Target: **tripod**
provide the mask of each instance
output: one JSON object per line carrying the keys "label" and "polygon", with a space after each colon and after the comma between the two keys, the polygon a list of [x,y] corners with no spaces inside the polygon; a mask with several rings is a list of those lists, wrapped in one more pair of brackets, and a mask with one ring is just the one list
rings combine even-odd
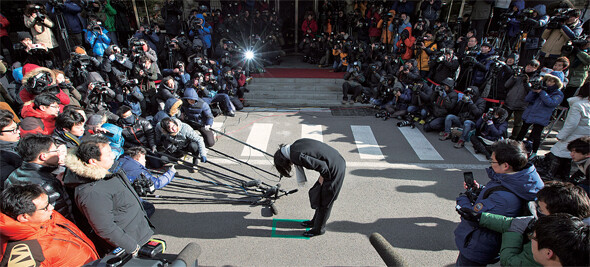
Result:
{"label": "tripod", "polygon": [[[55,12],[59,35],[61,38],[63,42],[63,47],[61,55],[65,57],[69,58],[70,53],[72,50],[69,41],[69,36],[67,30],[65,26],[65,22],[62,11],[58,10],[60,9],[55,8],[56,12]],[[63,49],[65,49],[65,53],[64,51]]]}

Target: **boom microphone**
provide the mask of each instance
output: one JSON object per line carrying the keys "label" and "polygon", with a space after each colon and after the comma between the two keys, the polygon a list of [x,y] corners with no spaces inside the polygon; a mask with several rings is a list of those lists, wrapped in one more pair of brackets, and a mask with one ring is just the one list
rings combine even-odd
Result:
{"label": "boom microphone", "polygon": [[370,235],[369,239],[371,243],[382,259],[387,266],[409,266],[403,259],[394,249],[392,245],[381,235],[375,232]]}
{"label": "boom microphone", "polygon": [[189,242],[185,247],[178,255],[175,260],[171,263],[170,267],[183,267],[196,266],[196,262],[198,258],[201,253],[201,249],[199,245],[198,244],[194,242]]}

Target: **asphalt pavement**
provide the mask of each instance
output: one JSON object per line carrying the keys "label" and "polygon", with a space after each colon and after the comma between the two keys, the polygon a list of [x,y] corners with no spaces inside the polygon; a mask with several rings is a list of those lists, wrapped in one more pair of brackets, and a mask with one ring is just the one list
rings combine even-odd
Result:
{"label": "asphalt pavement", "polygon": [[[439,141],[437,134],[398,128],[393,119],[386,121],[370,116],[333,116],[329,109],[258,110],[251,108],[233,118],[221,116],[215,119],[215,128],[236,139],[253,144],[270,154],[274,153],[279,144],[292,142],[303,137],[319,138],[339,151],[347,161],[347,175],[339,198],[335,203],[327,227],[326,234],[308,239],[300,235],[306,230],[299,225],[299,221],[311,219],[313,212],[310,206],[307,192],[319,175],[307,170],[308,183],[300,187],[293,178],[284,178],[280,181],[281,188],[286,190],[299,189],[297,193],[281,197],[275,202],[279,214],[273,216],[269,207],[241,202],[227,203],[228,199],[236,200],[243,199],[242,195],[227,192],[240,192],[235,180],[259,179],[272,186],[279,182],[277,177],[263,171],[274,173],[271,157],[253,150],[221,134],[213,149],[246,162],[242,163],[210,150],[207,158],[211,163],[200,163],[200,167],[220,171],[216,173],[204,169],[191,171],[178,167],[179,173],[190,178],[176,179],[170,185],[156,193],[163,196],[182,196],[202,199],[150,198],[156,205],[156,212],[152,217],[156,236],[166,240],[169,253],[177,253],[189,242],[197,242],[203,250],[198,262],[205,266],[237,265],[244,266],[286,266],[385,265],[367,238],[374,232],[382,234],[411,266],[445,266],[453,264],[457,256],[453,232],[460,218],[454,210],[455,197],[462,191],[463,171],[473,171],[478,183],[488,182],[484,169],[490,164],[465,149],[455,149],[450,141]],[[226,192],[212,192],[197,189],[198,185],[219,188]],[[191,179],[210,181],[206,184]],[[422,158],[438,158],[426,161]]]}

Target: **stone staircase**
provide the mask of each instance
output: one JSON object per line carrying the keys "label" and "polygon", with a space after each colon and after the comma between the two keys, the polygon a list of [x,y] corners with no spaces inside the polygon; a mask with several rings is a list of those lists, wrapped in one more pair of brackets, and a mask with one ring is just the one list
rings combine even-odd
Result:
{"label": "stone staircase", "polygon": [[343,79],[321,79],[299,78],[254,78],[247,87],[251,91],[244,96],[248,103],[253,107],[272,108],[279,107],[286,107],[290,108],[301,107],[332,107],[341,105]]}

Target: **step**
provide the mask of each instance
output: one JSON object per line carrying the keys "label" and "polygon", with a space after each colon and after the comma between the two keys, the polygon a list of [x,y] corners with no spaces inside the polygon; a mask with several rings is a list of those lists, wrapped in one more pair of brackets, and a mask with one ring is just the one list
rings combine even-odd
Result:
{"label": "step", "polygon": [[258,84],[275,83],[285,83],[292,84],[294,83],[299,84],[303,83],[318,84],[337,84],[341,85],[344,81],[344,79],[329,79],[309,78],[255,78],[251,81],[250,85]]}
{"label": "step", "polygon": [[270,84],[262,86],[261,85],[255,86],[247,86],[251,93],[262,92],[278,92],[276,93],[285,92],[311,92],[315,93],[328,92],[342,92],[342,86],[322,86],[314,85],[300,86],[277,84]]}

